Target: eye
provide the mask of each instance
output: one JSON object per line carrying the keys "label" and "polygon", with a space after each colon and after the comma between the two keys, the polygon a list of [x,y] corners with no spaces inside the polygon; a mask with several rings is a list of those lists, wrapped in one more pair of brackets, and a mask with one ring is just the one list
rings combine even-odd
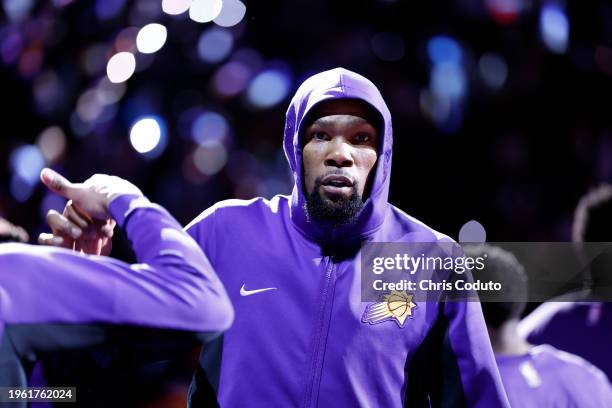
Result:
{"label": "eye", "polygon": [[370,134],[366,133],[359,133],[355,135],[355,139],[356,143],[363,144],[365,144],[371,142],[372,138],[372,137]]}
{"label": "eye", "polygon": [[321,140],[329,140],[328,134],[322,131],[315,131],[310,134],[310,138],[312,139]]}

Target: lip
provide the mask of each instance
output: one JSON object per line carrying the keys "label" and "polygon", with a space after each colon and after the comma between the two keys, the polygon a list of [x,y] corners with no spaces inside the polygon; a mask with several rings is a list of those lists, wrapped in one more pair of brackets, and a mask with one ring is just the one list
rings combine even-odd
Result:
{"label": "lip", "polygon": [[[342,188],[352,187],[354,183],[353,182],[349,177],[340,175],[327,175],[329,176],[325,176],[321,181],[321,184],[324,186],[337,188],[341,189]],[[334,182],[341,183],[345,184],[342,186],[335,186],[331,184]]]}
{"label": "lip", "polygon": [[352,186],[340,186],[326,185],[322,185],[321,190],[324,195],[330,199],[334,200],[340,198],[347,198],[351,196],[352,192]]}

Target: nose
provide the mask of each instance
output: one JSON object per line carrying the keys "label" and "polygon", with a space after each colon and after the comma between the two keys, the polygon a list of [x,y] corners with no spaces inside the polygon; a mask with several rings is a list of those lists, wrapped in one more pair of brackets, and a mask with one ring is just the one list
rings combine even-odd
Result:
{"label": "nose", "polygon": [[326,166],[339,167],[351,167],[354,163],[351,152],[351,148],[350,144],[346,142],[343,138],[338,137],[334,137],[328,144],[328,151],[326,152],[325,163]]}

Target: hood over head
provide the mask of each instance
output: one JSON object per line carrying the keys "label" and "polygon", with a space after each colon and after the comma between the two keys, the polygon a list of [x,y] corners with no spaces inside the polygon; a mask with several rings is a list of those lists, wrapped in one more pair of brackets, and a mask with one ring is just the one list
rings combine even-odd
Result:
{"label": "hood over head", "polygon": [[[284,135],[284,150],[294,177],[295,182],[291,198],[291,219],[298,229],[320,243],[333,243],[365,239],[382,225],[388,206],[388,198],[392,153],[392,126],[390,113],[379,91],[373,83],[363,76],[343,68],[335,68],[315,75],[307,79],[299,88],[293,98],[287,111]],[[304,120],[317,104],[330,99],[358,99],[367,103],[379,113],[382,119],[380,130],[377,162],[374,168],[375,173],[368,197],[363,208],[352,223],[339,226],[308,220],[305,207],[306,201],[303,180],[302,151],[302,139]]]}

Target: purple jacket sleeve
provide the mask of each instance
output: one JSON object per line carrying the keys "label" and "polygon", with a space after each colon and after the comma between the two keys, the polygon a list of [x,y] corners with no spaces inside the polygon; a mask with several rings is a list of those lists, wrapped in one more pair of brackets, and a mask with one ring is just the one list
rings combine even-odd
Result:
{"label": "purple jacket sleeve", "polygon": [[67,323],[75,324],[98,323],[128,325],[202,332],[216,332],[226,330],[233,320],[233,310],[226,292],[200,248],[171,216],[161,207],[151,203],[144,197],[124,195],[114,198],[108,210],[126,232],[131,242],[139,263],[131,265],[106,257],[85,255],[62,249],[21,244],[0,244],[0,336],[4,324],[37,323]]}
{"label": "purple jacket sleeve", "polygon": [[[471,301],[445,302],[442,319],[444,323],[446,331],[444,338],[444,370],[447,381],[457,384],[457,397],[463,400],[466,406],[473,407],[510,407],[497,367],[479,302]],[[458,378],[451,379],[454,376]]]}
{"label": "purple jacket sleeve", "polygon": [[[509,407],[509,402],[504,389],[490,341],[486,325],[477,292],[463,293],[460,301],[448,301],[443,304],[440,318],[445,330],[443,345],[445,380],[456,385],[453,401],[443,401],[444,406],[450,404],[455,405],[459,399],[468,407]],[[458,246],[453,246],[453,256],[465,257],[463,249]],[[468,272],[460,277],[469,281],[473,281],[472,273]],[[455,273],[449,279],[459,278]]]}

